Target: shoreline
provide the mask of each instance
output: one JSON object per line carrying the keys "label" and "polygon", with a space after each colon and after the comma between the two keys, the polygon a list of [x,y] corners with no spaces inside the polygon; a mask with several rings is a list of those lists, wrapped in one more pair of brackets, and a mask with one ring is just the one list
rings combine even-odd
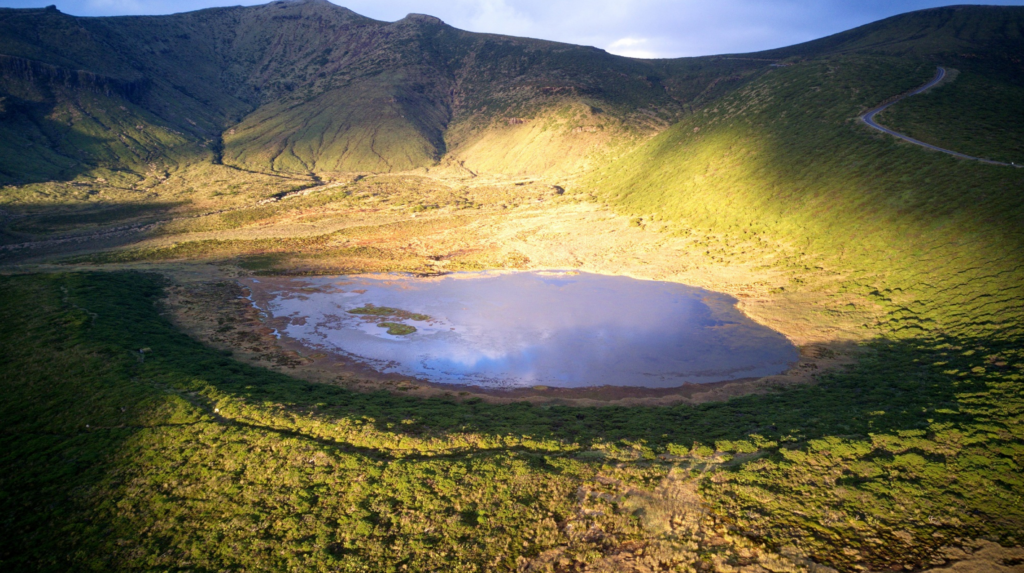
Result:
{"label": "shoreline", "polygon": [[[494,403],[529,402],[537,404],[586,406],[635,405],[661,406],[679,403],[700,403],[724,400],[750,394],[763,394],[792,384],[811,383],[820,373],[852,361],[852,352],[837,353],[821,345],[795,345],[800,357],[780,374],[758,378],[747,377],[704,383],[689,383],[667,388],[603,385],[563,388],[540,385],[515,388],[490,388],[478,385],[437,382],[414,376],[383,372],[355,357],[328,349],[311,347],[282,333],[281,324],[289,319],[261,318],[265,313],[258,305],[265,297],[243,285],[241,281],[231,281],[231,299],[225,300],[225,292],[214,298],[203,296],[202,309],[197,312],[183,312],[179,294],[171,294],[168,299],[174,321],[182,329],[205,344],[232,351],[236,358],[264,367],[268,367],[308,381],[338,385],[358,391],[370,392],[382,390],[427,398],[480,399]],[[225,312],[243,319],[233,322],[235,338],[250,341],[248,349],[219,335],[217,325],[225,322]],[[270,277],[259,277],[258,282]]]}

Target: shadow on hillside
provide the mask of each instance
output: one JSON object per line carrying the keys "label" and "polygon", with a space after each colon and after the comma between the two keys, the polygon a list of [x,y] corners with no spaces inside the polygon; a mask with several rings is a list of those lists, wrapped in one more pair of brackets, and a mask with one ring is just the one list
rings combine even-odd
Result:
{"label": "shadow on hillside", "polygon": [[[115,96],[94,95],[104,101],[97,103],[79,93],[65,92],[63,87],[55,88],[44,83],[21,88],[38,91],[39,100],[28,100],[11,93],[18,89],[0,89],[0,184],[15,185],[73,181],[82,176],[94,176],[98,172],[111,172],[137,180],[143,180],[154,167],[172,169],[176,166],[211,161],[214,157],[197,139],[185,136],[143,110],[125,108],[128,102]],[[172,133],[182,138],[175,142],[165,139]]]}
{"label": "shadow on hillside", "polygon": [[68,255],[83,251],[114,248],[130,244],[142,239],[160,222],[170,220],[174,215],[173,211],[188,204],[183,201],[158,201],[133,203],[121,202],[103,202],[101,198],[95,203],[72,206],[35,206],[23,213],[6,213],[6,218],[0,218],[0,264],[10,264],[55,254]]}
{"label": "shadow on hillside", "polygon": [[97,165],[89,164],[86,160],[91,153],[102,149],[107,140],[79,133],[75,137],[75,149],[67,149],[64,140],[70,130],[69,126],[53,119],[59,102],[51,97],[44,101],[29,101],[5,92],[2,97],[3,106],[0,112],[0,154],[5,160],[0,163],[0,184],[27,184],[54,181],[70,181],[95,169]]}

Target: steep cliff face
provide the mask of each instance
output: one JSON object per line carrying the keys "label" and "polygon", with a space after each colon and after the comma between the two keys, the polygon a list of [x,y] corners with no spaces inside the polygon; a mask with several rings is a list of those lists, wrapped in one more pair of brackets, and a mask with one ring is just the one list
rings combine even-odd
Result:
{"label": "steep cliff face", "polygon": [[17,82],[25,82],[42,85],[60,86],[69,89],[83,89],[109,96],[120,97],[135,103],[142,99],[149,84],[148,79],[123,80],[83,70],[70,69],[12,56],[0,55],[0,76],[5,84]]}

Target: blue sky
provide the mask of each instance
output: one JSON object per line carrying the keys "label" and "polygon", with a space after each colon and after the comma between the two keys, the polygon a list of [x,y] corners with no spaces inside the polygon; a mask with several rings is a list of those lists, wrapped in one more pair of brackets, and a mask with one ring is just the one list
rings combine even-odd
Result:
{"label": "blue sky", "polygon": [[[674,57],[746,52],[785,46],[825,36],[903,12],[958,3],[929,0],[334,0],[338,4],[375,19],[393,21],[413,12],[433,15],[458,28],[473,31],[525,36],[599,47],[618,54],[635,57]],[[216,6],[265,3],[245,0],[0,0],[0,6],[17,8],[40,7],[54,3],[64,13],[82,16],[99,16],[141,14],[166,14]],[[1002,0],[989,4],[1024,5],[1024,0]]]}

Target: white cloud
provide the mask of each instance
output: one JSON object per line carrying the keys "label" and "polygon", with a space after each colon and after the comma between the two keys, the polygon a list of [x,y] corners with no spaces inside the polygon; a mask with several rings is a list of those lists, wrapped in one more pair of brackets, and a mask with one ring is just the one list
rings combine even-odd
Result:
{"label": "white cloud", "polygon": [[627,57],[649,59],[658,58],[659,54],[654,51],[647,49],[650,43],[648,39],[644,38],[639,38],[625,37],[617,40],[608,45],[606,49],[609,53]]}
{"label": "white cloud", "polygon": [[649,41],[645,38],[639,38],[625,37],[610,43],[609,48],[613,49],[624,48],[632,48],[639,45],[645,44]]}

